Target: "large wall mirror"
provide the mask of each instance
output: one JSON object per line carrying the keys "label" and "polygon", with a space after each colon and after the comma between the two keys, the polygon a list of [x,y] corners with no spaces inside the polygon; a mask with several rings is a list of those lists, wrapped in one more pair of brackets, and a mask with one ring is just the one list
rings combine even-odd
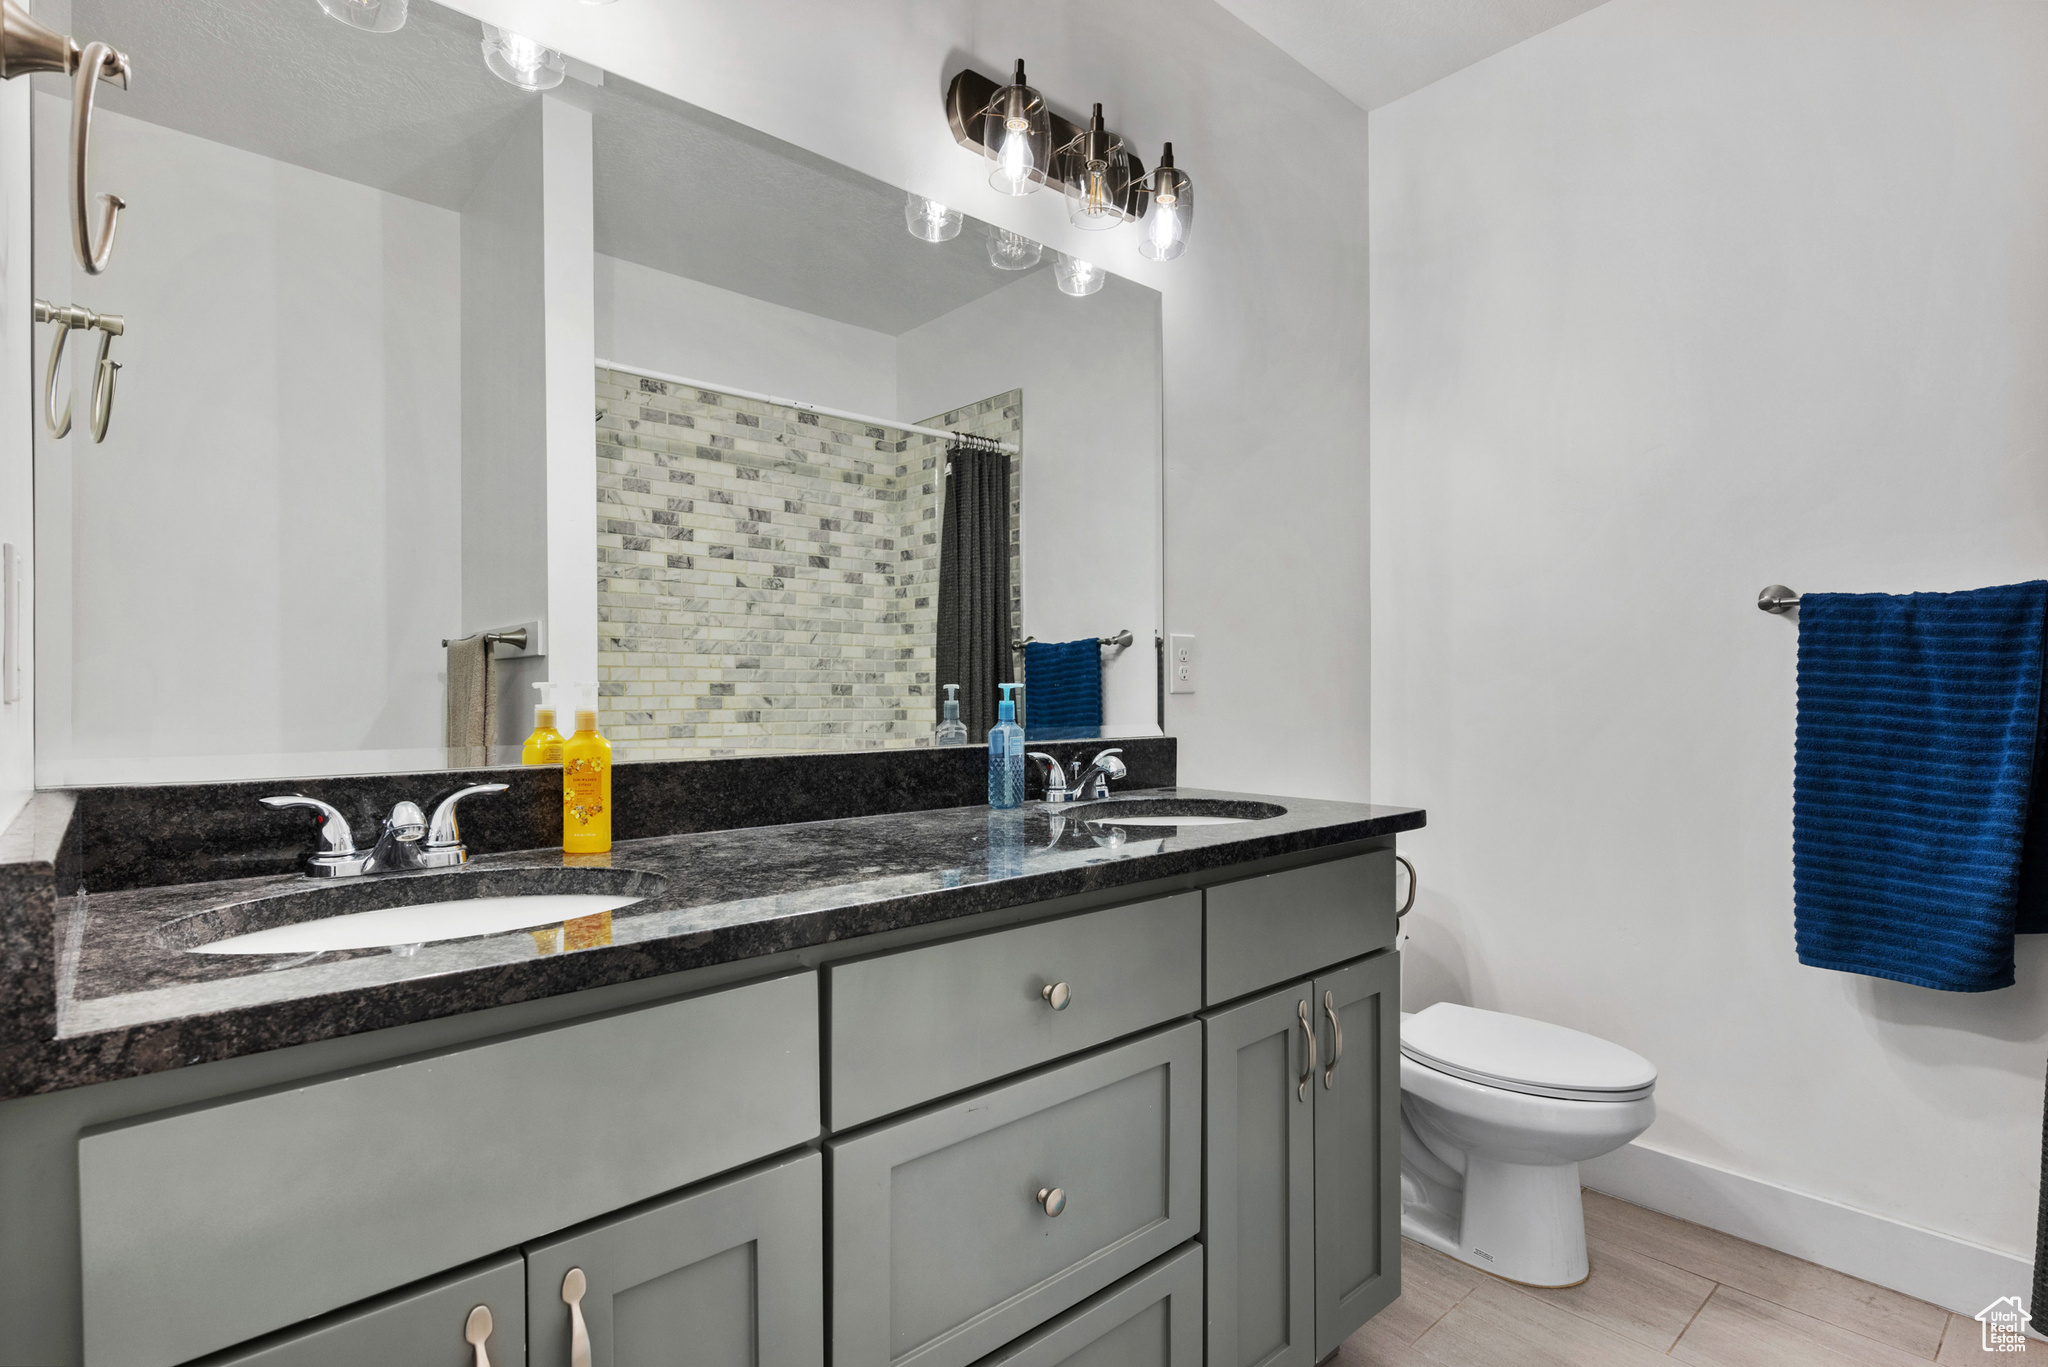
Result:
{"label": "large wall mirror", "polygon": [[[71,26],[138,54],[133,89],[101,88],[93,176],[129,202],[112,266],[89,277],[71,260],[65,202],[69,88],[41,77],[34,95],[37,298],[121,319],[104,441],[93,430],[98,333],[74,330],[37,431],[37,664],[38,781],[47,786],[411,770],[516,762],[541,682],[589,686],[622,761],[931,744],[945,684],[956,683],[975,744],[992,718],[995,682],[1023,678],[1026,728],[1046,737],[1158,733],[1162,525],[1161,309],[1154,291],[573,59],[555,90],[525,92],[486,69],[477,19],[419,0],[397,32],[368,33],[330,19],[314,0],[72,0]],[[1040,655],[1042,690],[1026,669],[1026,640],[1066,650]],[[37,385],[59,325],[38,328]],[[1099,703],[1080,646],[1098,652]]]}

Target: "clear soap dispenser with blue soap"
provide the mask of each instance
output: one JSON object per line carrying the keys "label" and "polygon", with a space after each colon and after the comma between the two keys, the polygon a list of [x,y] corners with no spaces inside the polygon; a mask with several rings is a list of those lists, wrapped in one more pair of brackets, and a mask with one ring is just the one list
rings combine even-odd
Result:
{"label": "clear soap dispenser with blue soap", "polygon": [[1003,696],[999,708],[999,722],[989,733],[988,805],[998,809],[1013,809],[1021,806],[1024,798],[1026,766],[1023,729],[1015,721],[1016,711],[1012,691],[1022,686],[1016,683],[999,684]]}

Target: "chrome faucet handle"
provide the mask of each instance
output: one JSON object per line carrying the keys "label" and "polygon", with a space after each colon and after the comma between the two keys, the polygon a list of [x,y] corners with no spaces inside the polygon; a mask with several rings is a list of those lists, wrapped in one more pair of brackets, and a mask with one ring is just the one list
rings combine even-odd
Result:
{"label": "chrome faucet handle", "polygon": [[1127,776],[1127,767],[1119,757],[1120,747],[1100,751],[1089,763],[1086,769],[1077,777],[1073,793],[1075,799],[1086,797],[1100,799],[1109,796],[1108,781],[1112,779],[1120,780]]}
{"label": "chrome faucet handle", "polygon": [[435,806],[427,835],[427,850],[432,851],[461,846],[461,839],[457,816],[457,803],[473,795],[501,792],[507,790],[508,784],[493,783],[467,786],[440,800]]}
{"label": "chrome faucet handle", "polygon": [[320,846],[315,857],[352,855],[356,852],[351,828],[347,819],[339,810],[327,803],[300,795],[267,796],[258,800],[272,809],[306,808],[316,811],[320,817]]}
{"label": "chrome faucet handle", "polygon": [[1051,754],[1042,752],[1027,752],[1027,759],[1043,761],[1048,767],[1048,781],[1047,800],[1060,801],[1066,786],[1064,769],[1058,760]]}

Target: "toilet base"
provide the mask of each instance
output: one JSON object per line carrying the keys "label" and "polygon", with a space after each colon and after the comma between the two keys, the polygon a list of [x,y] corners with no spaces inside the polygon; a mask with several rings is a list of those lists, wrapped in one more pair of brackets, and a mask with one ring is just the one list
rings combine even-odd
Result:
{"label": "toilet base", "polygon": [[1497,1162],[1468,1156],[1461,1179],[1439,1171],[1423,1174],[1404,1162],[1402,1225],[1404,1236],[1505,1280],[1538,1288],[1561,1288],[1580,1284],[1590,1275],[1577,1163],[1537,1166]]}

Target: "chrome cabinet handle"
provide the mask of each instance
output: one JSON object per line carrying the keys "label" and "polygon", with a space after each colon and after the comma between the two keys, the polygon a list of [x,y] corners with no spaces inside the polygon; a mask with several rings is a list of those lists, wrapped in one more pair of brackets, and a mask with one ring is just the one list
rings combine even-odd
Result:
{"label": "chrome cabinet handle", "polygon": [[585,1274],[580,1267],[570,1269],[563,1280],[562,1298],[569,1307],[571,1316],[571,1338],[570,1367],[591,1367],[591,1353],[588,1331],[580,1303],[587,1290]]}
{"label": "chrome cabinet handle", "polygon": [[1062,1188],[1040,1188],[1036,1195],[1037,1202],[1049,1217],[1057,1218],[1067,1206],[1067,1196]]}
{"label": "chrome cabinet handle", "polygon": [[94,276],[105,271],[112,251],[120,211],[127,206],[119,196],[111,193],[100,195],[102,210],[96,246],[88,221],[90,213],[88,186],[89,143],[96,90],[100,78],[117,79],[126,90],[129,76],[128,58],[107,44],[95,41],[83,47],[75,74],[71,137],[73,242],[81,267]]}
{"label": "chrome cabinet handle", "polygon": [[493,1317],[487,1305],[479,1304],[472,1309],[467,1318],[465,1329],[465,1339],[474,1349],[474,1367],[491,1367],[486,1345],[493,1329]]}
{"label": "chrome cabinet handle", "polygon": [[1407,870],[1409,877],[1409,887],[1407,897],[1397,911],[1397,921],[1403,917],[1412,909],[1417,895],[1418,881],[1414,864],[1407,858],[1398,853],[1394,855],[1395,860]]}
{"label": "chrome cabinet handle", "polygon": [[1343,1051],[1343,1036],[1340,1022],[1333,1000],[1333,992],[1326,990],[1323,997],[1323,1006],[1333,1032],[1333,1049],[1324,1074],[1324,1081],[1326,1090],[1333,1088],[1333,1079]]}
{"label": "chrome cabinet handle", "polygon": [[1041,995],[1054,1011],[1064,1011],[1071,1002],[1072,996],[1069,985],[1063,981],[1046,984],[1041,990]]}
{"label": "chrome cabinet handle", "polygon": [[1298,1017],[1306,1049],[1306,1064],[1298,1082],[1298,1099],[1307,1101],[1317,1060],[1316,1034],[1310,1019],[1308,1001],[1298,1001]]}

